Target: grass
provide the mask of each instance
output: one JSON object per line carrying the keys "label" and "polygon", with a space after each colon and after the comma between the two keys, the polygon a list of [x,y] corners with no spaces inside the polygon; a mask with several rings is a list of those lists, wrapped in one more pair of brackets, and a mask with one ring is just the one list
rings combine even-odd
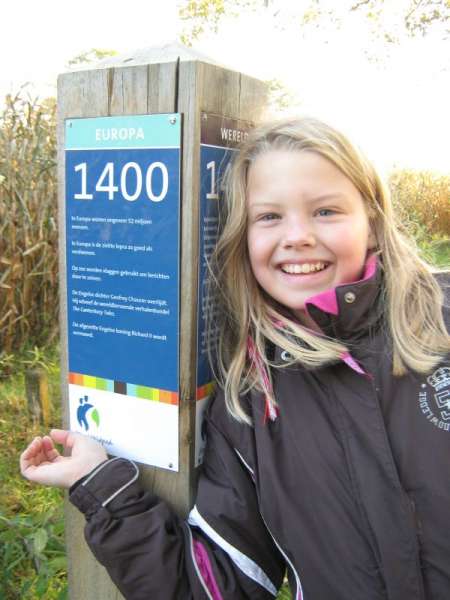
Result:
{"label": "grass", "polygon": [[432,240],[430,242],[422,244],[422,251],[425,258],[437,267],[443,269],[448,269],[450,264],[450,237],[445,237]]}
{"label": "grass", "polygon": [[[41,598],[48,600],[63,600],[67,599],[66,560],[64,544],[63,495],[61,490],[32,485],[20,476],[18,462],[20,453],[32,437],[41,433],[40,427],[34,424],[28,415],[25,397],[25,385],[23,371],[18,370],[7,379],[0,382],[0,405],[1,409],[0,428],[0,479],[3,483],[0,489],[0,600],[33,600]],[[46,354],[50,391],[53,402],[50,427],[60,423],[59,404],[59,370],[53,361],[55,355],[54,351]],[[25,367],[20,361],[27,360],[26,356],[17,359],[19,369]]]}

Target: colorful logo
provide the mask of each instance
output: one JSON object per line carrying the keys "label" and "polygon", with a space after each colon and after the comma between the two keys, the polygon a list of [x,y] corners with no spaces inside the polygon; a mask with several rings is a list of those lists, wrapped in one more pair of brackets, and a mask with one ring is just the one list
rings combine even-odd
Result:
{"label": "colorful logo", "polygon": [[100,423],[100,417],[98,411],[93,404],[89,402],[89,398],[86,394],[85,396],[79,399],[79,405],[77,411],[77,418],[79,425],[87,431],[89,430],[89,421],[92,421],[98,428]]}

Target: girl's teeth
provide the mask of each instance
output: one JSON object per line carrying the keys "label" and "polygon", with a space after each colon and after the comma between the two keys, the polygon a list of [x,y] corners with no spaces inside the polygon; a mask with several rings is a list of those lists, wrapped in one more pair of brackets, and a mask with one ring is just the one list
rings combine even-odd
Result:
{"label": "girl's teeth", "polygon": [[325,264],[321,262],[316,263],[312,264],[305,263],[301,265],[297,264],[293,264],[283,265],[282,268],[283,271],[290,274],[307,274],[311,272],[314,272],[322,270],[325,268]]}

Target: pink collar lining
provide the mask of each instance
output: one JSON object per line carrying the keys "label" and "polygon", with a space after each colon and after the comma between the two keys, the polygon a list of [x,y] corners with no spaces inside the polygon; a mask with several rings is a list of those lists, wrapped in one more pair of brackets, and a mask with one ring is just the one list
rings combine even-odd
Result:
{"label": "pink collar lining", "polygon": [[305,302],[306,311],[308,309],[308,305],[313,305],[325,312],[336,315],[340,314],[337,299],[336,290],[341,286],[360,283],[368,280],[374,276],[377,266],[377,259],[376,255],[371,255],[366,262],[363,277],[357,281],[341,284],[335,288],[327,290],[309,298]]}

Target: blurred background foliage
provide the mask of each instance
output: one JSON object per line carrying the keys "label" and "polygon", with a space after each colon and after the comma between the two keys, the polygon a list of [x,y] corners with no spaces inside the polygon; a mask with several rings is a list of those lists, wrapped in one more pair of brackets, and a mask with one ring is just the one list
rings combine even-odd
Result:
{"label": "blurred background foliage", "polygon": [[381,0],[342,0],[338,2],[331,0],[311,0],[298,3],[293,12],[292,3],[281,0],[179,0],[179,16],[184,25],[181,35],[181,41],[189,46],[201,36],[210,33],[217,33],[224,20],[237,17],[244,11],[258,12],[263,9],[271,13],[274,21],[274,27],[285,28],[293,26],[299,28],[299,35],[306,28],[322,27],[339,29],[350,13],[356,13],[367,21],[372,36],[385,44],[398,44],[403,37],[423,36],[432,31],[438,31],[446,38],[450,31],[450,3],[446,0],[407,0],[392,2]]}

